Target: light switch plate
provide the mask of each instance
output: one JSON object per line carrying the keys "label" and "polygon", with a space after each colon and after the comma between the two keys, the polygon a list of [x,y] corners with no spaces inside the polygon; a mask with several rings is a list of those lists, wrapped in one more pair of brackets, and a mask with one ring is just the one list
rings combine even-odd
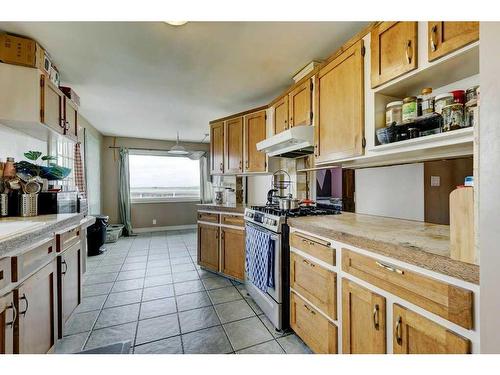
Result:
{"label": "light switch plate", "polygon": [[432,187],[439,187],[440,185],[440,176],[431,176],[430,181],[431,188]]}

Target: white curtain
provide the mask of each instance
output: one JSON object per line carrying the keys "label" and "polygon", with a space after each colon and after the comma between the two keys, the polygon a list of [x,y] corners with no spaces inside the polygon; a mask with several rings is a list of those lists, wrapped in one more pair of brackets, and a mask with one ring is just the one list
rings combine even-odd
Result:
{"label": "white curtain", "polygon": [[210,176],[208,162],[208,158],[205,153],[200,159],[200,195],[201,203],[211,203],[213,199],[213,191],[212,184],[210,180]]}

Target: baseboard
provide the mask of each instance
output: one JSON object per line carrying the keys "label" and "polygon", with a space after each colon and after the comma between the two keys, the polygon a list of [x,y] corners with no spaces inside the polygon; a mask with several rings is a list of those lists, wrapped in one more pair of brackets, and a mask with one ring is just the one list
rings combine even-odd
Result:
{"label": "baseboard", "polygon": [[191,229],[195,229],[197,228],[197,224],[192,224],[188,225],[170,226],[154,227],[136,228],[132,228],[133,233],[143,233],[152,232],[165,231],[184,230]]}

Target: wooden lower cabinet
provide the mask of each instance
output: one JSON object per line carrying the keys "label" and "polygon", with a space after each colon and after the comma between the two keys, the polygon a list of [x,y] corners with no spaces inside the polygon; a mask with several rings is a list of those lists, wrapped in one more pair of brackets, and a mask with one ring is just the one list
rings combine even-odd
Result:
{"label": "wooden lower cabinet", "polygon": [[21,284],[18,288],[14,290],[14,303],[18,313],[18,317],[15,323],[14,332],[14,352],[21,354],[44,354],[52,351],[54,347],[56,339],[56,270],[56,261],[54,260]]}
{"label": "wooden lower cabinet", "polygon": [[393,308],[393,352],[396,354],[469,354],[471,350],[471,344],[469,340],[458,335],[450,331],[444,327],[418,314],[399,305],[395,304]]}
{"label": "wooden lower cabinet", "polygon": [[79,242],[70,248],[57,257],[57,274],[58,296],[58,337],[62,339],[64,325],[81,301],[81,261],[82,257],[81,252],[82,247],[80,242]]}
{"label": "wooden lower cabinet", "polygon": [[13,354],[14,336],[14,321],[16,318],[17,313],[14,306],[13,294],[12,292],[0,297],[0,354]]}
{"label": "wooden lower cabinet", "polygon": [[216,272],[219,271],[219,227],[214,225],[198,224],[198,264],[203,267]]}
{"label": "wooden lower cabinet", "polygon": [[385,298],[347,279],[342,279],[342,343],[343,353],[350,354],[382,354],[386,353],[386,305]]}
{"label": "wooden lower cabinet", "polygon": [[220,228],[221,238],[221,272],[229,276],[242,280],[244,279],[245,271],[245,231],[243,230],[222,227]]}
{"label": "wooden lower cabinet", "polygon": [[337,339],[338,331],[336,325],[324,316],[310,304],[295,293],[291,291],[290,296],[290,323],[291,327],[296,333],[309,347],[314,353],[323,354],[336,354],[338,351]]}

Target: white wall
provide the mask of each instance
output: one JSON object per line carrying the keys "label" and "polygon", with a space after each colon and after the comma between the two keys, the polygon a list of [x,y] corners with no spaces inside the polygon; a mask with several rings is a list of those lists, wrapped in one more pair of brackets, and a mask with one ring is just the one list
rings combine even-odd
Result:
{"label": "white wall", "polygon": [[424,220],[424,167],[423,163],[405,165],[375,168],[361,169],[355,170],[355,197],[356,213],[360,213],[422,221]]}
{"label": "white wall", "polygon": [[500,250],[500,140],[500,70],[499,66],[500,56],[500,45],[497,40],[500,33],[500,22],[481,22],[480,27],[481,42],[480,51],[480,76],[481,96],[479,142],[479,172],[477,180],[479,212],[478,233],[480,253],[480,336],[482,353],[500,353]]}
{"label": "white wall", "polygon": [[248,181],[247,200],[250,205],[262,205],[266,203],[267,199],[267,192],[271,189],[272,175],[259,175],[257,176],[248,176]]}
{"label": "white wall", "polygon": [[7,157],[14,157],[17,162],[25,159],[23,153],[32,150],[40,151],[46,154],[47,150],[47,143],[39,140],[0,124],[0,159],[5,161]]}

